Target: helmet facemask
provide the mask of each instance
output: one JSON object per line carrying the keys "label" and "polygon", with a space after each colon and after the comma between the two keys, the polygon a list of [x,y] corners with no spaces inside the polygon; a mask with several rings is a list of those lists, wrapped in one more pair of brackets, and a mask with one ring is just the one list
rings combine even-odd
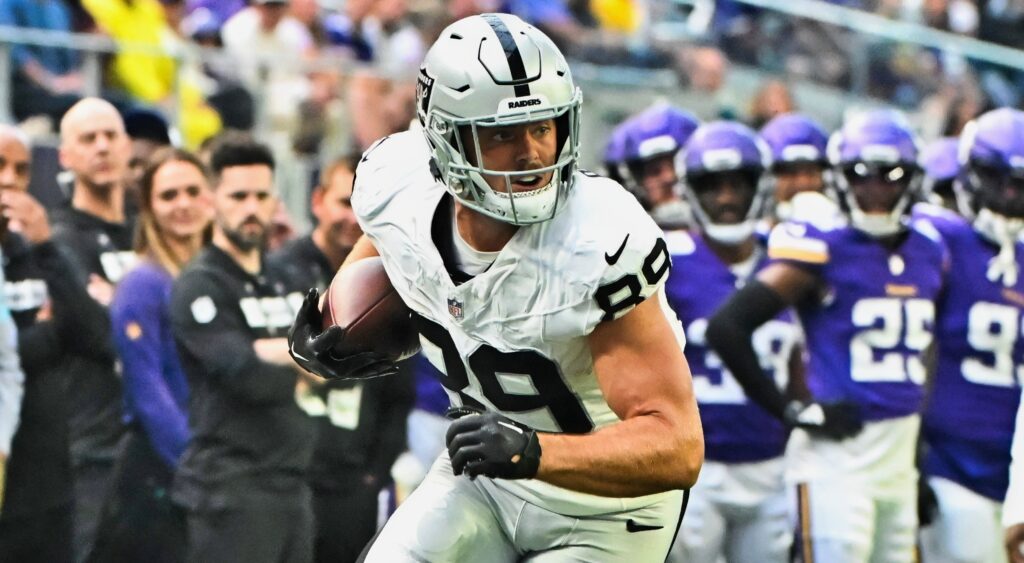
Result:
{"label": "helmet facemask", "polygon": [[[706,236],[714,241],[727,246],[740,245],[753,235],[758,221],[762,215],[769,191],[765,179],[766,175],[762,169],[736,169],[688,176],[685,193],[691,205],[694,219]],[[732,189],[739,191],[739,207],[735,210],[740,220],[733,222],[720,221],[722,209],[706,208],[703,201],[705,197],[716,197],[711,192],[723,189],[723,182],[729,182],[733,185]]]}
{"label": "helmet facemask", "polygon": [[[885,237],[897,234],[905,228],[904,219],[918,192],[921,181],[920,168],[914,163],[898,162],[855,161],[832,170],[833,185],[837,188],[840,206],[847,212],[854,227],[873,237]],[[881,204],[873,205],[871,201],[861,202],[865,199],[876,201],[881,200]]]}
{"label": "helmet facemask", "polygon": [[[434,155],[441,178],[450,192],[464,205],[487,216],[512,224],[523,225],[549,220],[556,214],[572,186],[578,155],[580,93],[577,89],[576,94],[569,103],[544,109],[521,111],[476,118],[461,118],[436,110],[428,116],[428,126],[425,130],[428,140],[434,149]],[[526,125],[548,120],[554,121],[556,140],[555,161],[549,165],[527,170],[494,170],[486,167],[480,145],[481,136],[488,128]],[[514,191],[513,184],[518,180],[532,176],[543,176],[551,172],[551,180],[529,191]],[[501,187],[496,189],[489,184],[485,176],[502,178]]]}

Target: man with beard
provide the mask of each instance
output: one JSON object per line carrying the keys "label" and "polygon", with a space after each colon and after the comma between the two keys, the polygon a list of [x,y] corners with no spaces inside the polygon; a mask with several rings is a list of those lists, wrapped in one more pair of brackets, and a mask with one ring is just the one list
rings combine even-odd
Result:
{"label": "man with beard", "polygon": [[[121,116],[111,104],[98,98],[87,98],[74,105],[61,120],[60,164],[75,175],[70,206],[54,212],[54,241],[68,251],[83,277],[78,281],[102,307],[109,306],[114,285],[135,260],[131,248],[133,228],[125,213],[125,185],[131,148]],[[122,391],[110,337],[110,324],[105,316],[89,328],[89,332],[104,335],[104,345],[68,355],[67,368],[74,376],[69,379],[70,412],[69,423],[75,494],[74,546],[76,561],[84,561],[93,545],[96,528],[110,484],[118,443],[125,430],[121,419]]]}
{"label": "man with beard", "polygon": [[0,246],[3,250],[4,295],[18,329],[18,345],[22,368],[26,376],[20,423],[11,448],[7,471],[5,503],[0,520],[0,550],[4,560],[19,561],[71,562],[72,556],[72,477],[68,445],[67,406],[64,391],[71,369],[55,351],[78,354],[112,353],[106,342],[106,333],[94,329],[106,321],[106,314],[72,274],[73,266],[52,241],[50,225],[44,208],[28,192],[30,173],[30,147],[24,134],[14,127],[0,125],[0,208],[4,216],[0,223]]}
{"label": "man with beard", "polygon": [[[402,363],[397,376],[367,380],[339,380],[305,388],[301,395],[303,409],[317,421],[317,440],[310,471],[316,526],[315,553],[317,561],[354,562],[377,528],[379,493],[390,480],[390,468],[406,444],[406,420],[415,396],[409,364]],[[358,156],[338,158],[324,169],[320,184],[312,194],[311,209],[318,223],[310,235],[295,240],[269,256],[269,264],[288,274],[291,289],[306,291],[313,286],[323,292],[361,234],[350,200]]]}
{"label": "man with beard", "polygon": [[212,244],[201,252],[176,280],[171,299],[171,323],[190,388],[190,429],[193,437],[178,467],[171,495],[188,512],[188,561],[310,561],[312,550],[312,509],[306,474],[313,446],[311,421],[295,401],[298,378],[316,379],[303,373],[289,356],[285,335],[295,314],[286,297],[284,279],[265,267],[263,253],[271,219],[277,203],[274,187],[274,160],[268,148],[246,138],[232,136],[222,139],[211,151],[215,214]]}

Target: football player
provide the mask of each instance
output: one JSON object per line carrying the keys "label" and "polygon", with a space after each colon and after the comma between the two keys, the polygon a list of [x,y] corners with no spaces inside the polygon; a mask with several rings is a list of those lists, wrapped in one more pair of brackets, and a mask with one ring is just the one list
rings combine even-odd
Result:
{"label": "football player", "polygon": [[927,561],[994,563],[1006,560],[1002,544],[1001,503],[1006,494],[1015,415],[1020,399],[1020,379],[1024,374],[1024,339],[1020,338],[1024,291],[1024,276],[1020,275],[1024,246],[1019,237],[1024,227],[1024,111],[1006,108],[988,112],[966,127],[960,145],[964,172],[954,188],[958,206],[970,220],[933,206],[918,205],[915,214],[928,216],[943,236],[950,251],[952,272],[941,301],[936,325],[937,365],[922,430],[927,447],[923,468],[939,506],[935,521],[922,535],[922,550]]}
{"label": "football player", "polygon": [[[799,548],[804,561],[851,562],[883,561],[893,563],[913,560],[917,528],[915,451],[919,430],[925,368],[921,354],[931,341],[936,298],[942,286],[948,256],[940,237],[930,224],[909,221],[910,205],[920,185],[916,139],[898,113],[872,110],[851,119],[829,140],[829,160],[835,177],[836,197],[846,219],[780,223],[769,238],[769,264],[711,318],[706,337],[750,397],[793,428],[787,452],[791,464],[786,479],[798,485],[800,528]],[[763,373],[750,339],[753,331],[789,306],[795,306],[807,341],[809,402],[787,400]]]}
{"label": "football player", "polygon": [[[545,34],[512,15],[486,14],[464,18],[445,29],[427,54],[419,76],[417,106],[423,130],[400,133],[381,140],[365,153],[357,173],[352,205],[365,234],[346,263],[379,253],[394,288],[412,311],[426,356],[441,372],[454,408],[443,451],[422,484],[398,509],[366,552],[366,561],[657,561],[665,559],[704,455],[701,428],[683,349],[684,336],[661,291],[671,264],[662,232],[631,195],[615,182],[577,171],[580,95],[564,57]],[[322,332],[314,291],[307,299],[290,335],[293,355],[306,368],[330,377],[375,375],[388,369],[387,361],[372,352],[334,359],[329,351],[345,331],[338,326]]]}
{"label": "football player", "polygon": [[683,228],[691,222],[689,205],[680,197],[678,186],[679,179],[674,166],[674,157],[685,144],[699,124],[698,119],[690,113],[666,104],[658,104],[650,107],[623,123],[622,128],[622,164],[620,168],[624,185],[635,193],[658,225],[666,229]]}
{"label": "football player", "polygon": [[824,174],[827,167],[826,148],[828,137],[820,125],[810,118],[800,114],[788,113],[775,117],[762,127],[759,134],[771,149],[773,163],[771,171],[774,178],[775,219],[782,221],[792,218],[792,200],[796,194],[806,192],[823,192],[825,187]]}
{"label": "football player", "polygon": [[948,137],[938,139],[926,146],[921,155],[921,163],[924,170],[924,193],[934,202],[948,209],[956,211],[958,207],[954,195],[953,184],[960,172],[957,138]]}
{"label": "football player", "polygon": [[[695,225],[693,232],[675,231],[665,234],[674,265],[666,285],[667,299],[685,327],[688,344],[685,354],[693,374],[694,388],[705,433],[705,462],[700,480],[693,490],[687,516],[673,550],[673,560],[695,563],[716,563],[722,557],[731,562],[787,562],[792,542],[788,495],[783,479],[783,455],[788,434],[784,425],[761,407],[749,401],[742,389],[704,339],[708,317],[767,262],[764,249],[753,231],[770,197],[769,150],[753,131],[741,124],[721,121],[700,126],[677,158],[684,194],[694,211]],[[759,328],[752,338],[762,369],[781,389],[788,386],[790,362],[801,360],[795,347],[799,333],[789,310]]]}

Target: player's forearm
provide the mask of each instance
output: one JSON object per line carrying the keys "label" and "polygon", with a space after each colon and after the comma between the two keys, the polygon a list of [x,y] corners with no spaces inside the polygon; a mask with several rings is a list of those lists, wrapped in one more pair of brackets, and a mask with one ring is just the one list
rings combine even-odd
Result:
{"label": "player's forearm", "polygon": [[606,497],[634,497],[690,487],[695,483],[703,461],[704,447],[699,417],[694,425],[686,427],[659,414],[650,414],[630,418],[587,435],[539,434],[542,454],[537,479],[572,490]]}

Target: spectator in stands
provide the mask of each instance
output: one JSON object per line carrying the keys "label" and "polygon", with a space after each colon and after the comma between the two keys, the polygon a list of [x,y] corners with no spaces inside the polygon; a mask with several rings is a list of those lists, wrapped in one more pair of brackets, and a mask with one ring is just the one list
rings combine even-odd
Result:
{"label": "spectator in stands", "polygon": [[408,8],[405,0],[382,0],[374,3],[360,23],[358,33],[369,46],[372,58],[372,69],[356,73],[351,80],[348,93],[349,109],[357,147],[363,151],[373,142],[382,137],[407,128],[414,115],[415,77],[426,50],[424,39],[408,20]]}
{"label": "spectator in stands", "polygon": [[[13,68],[11,99],[11,110],[16,119],[23,120],[35,115],[47,115],[53,123],[57,123],[65,112],[80,99],[84,83],[80,68],[80,58],[75,51],[56,47],[14,45],[11,50]],[[38,0],[5,0],[0,3],[0,25],[64,32],[71,32],[71,15],[66,5],[60,0],[42,2]],[[0,103],[9,103],[5,100]]]}
{"label": "spectator in stands", "polygon": [[[80,282],[97,302],[106,307],[111,301],[114,286],[135,260],[132,251],[132,222],[125,212],[126,181],[131,148],[121,116],[110,103],[95,98],[86,98],[71,108],[61,121],[60,163],[75,175],[70,206],[53,212],[54,240],[69,252],[83,278]],[[122,383],[115,367],[115,356],[110,338],[110,324],[104,313],[101,321],[89,329],[90,334],[102,335],[103,345],[66,356],[64,364],[74,376],[69,380],[71,447],[75,492],[75,552],[77,561],[84,561],[92,547],[96,528],[111,482],[117,447],[123,433],[121,418]]]}
{"label": "spectator in stands", "polygon": [[313,524],[311,497],[306,477],[313,446],[313,424],[294,399],[300,378],[318,386],[321,381],[298,367],[290,358],[285,336],[295,314],[288,302],[302,300],[299,294],[286,298],[284,278],[267,265],[263,257],[270,220],[277,203],[274,187],[274,160],[267,146],[230,134],[214,144],[211,154],[215,216],[212,242],[195,257],[173,284],[170,309],[171,324],[189,386],[191,439],[175,475],[172,497],[188,511],[188,561],[200,563],[220,561],[307,563],[312,558]]}
{"label": "spectator in stands", "polygon": [[170,326],[170,299],[173,280],[202,247],[208,235],[213,209],[206,167],[192,154],[183,150],[165,148],[150,160],[140,185],[141,206],[134,248],[140,260],[118,285],[110,310],[114,341],[121,360],[128,431],[116,472],[113,491],[106,507],[93,554],[94,561],[180,562],[185,555],[185,518],[178,508],[171,503],[169,494],[175,469],[188,441],[188,389]]}
{"label": "spectator in stands", "polygon": [[[405,362],[397,375],[373,380],[338,380],[303,388],[300,403],[317,424],[317,439],[310,470],[316,526],[315,539],[315,560],[324,563],[353,563],[378,527],[378,493],[391,482],[390,468],[406,445],[406,419],[413,402],[412,367]],[[291,289],[305,291],[312,287],[324,290],[361,234],[349,201],[358,157],[337,159],[325,168],[320,184],[313,193],[311,206],[318,223],[312,233],[289,244],[272,255],[269,260],[276,270],[287,272]]]}
{"label": "spectator in stands", "polygon": [[191,14],[198,10],[206,9],[212,12],[220,22],[224,22],[246,7],[246,0],[187,0],[186,5],[187,12]]}
{"label": "spectator in stands", "polygon": [[225,48],[236,60],[243,83],[252,91],[261,91],[272,116],[288,120],[294,119],[299,105],[308,97],[310,85],[304,73],[296,69],[296,63],[315,56],[316,50],[311,34],[302,24],[288,14],[288,0],[253,0],[251,5],[232,16],[222,27],[221,35]]}
{"label": "spectator in stands", "polygon": [[748,121],[753,129],[759,129],[774,117],[795,111],[795,104],[788,86],[782,80],[767,80],[758,90],[753,97]]}
{"label": "spectator in stands", "polygon": [[[195,72],[201,76],[207,103],[218,111],[225,129],[250,130],[255,123],[255,102],[252,95],[242,84],[237,63],[233,57],[222,53],[218,56],[205,57],[196,65]],[[178,29],[182,36],[198,46],[213,49],[221,49],[223,45],[220,33],[222,22],[214,11],[205,7],[190,12],[181,22]]]}
{"label": "spectator in stands", "polygon": [[[112,65],[113,81],[136,100],[170,109],[174,106],[173,95],[177,92],[180,96],[182,137],[186,146],[198,146],[202,141],[218,132],[222,128],[219,114],[205,102],[201,87],[169,56],[161,56],[125,49],[115,55]],[[157,0],[82,0],[83,5],[103,31],[115,40],[165,50],[184,50],[184,43],[166,17],[167,9]],[[170,5],[180,4],[184,0],[167,0]]]}

